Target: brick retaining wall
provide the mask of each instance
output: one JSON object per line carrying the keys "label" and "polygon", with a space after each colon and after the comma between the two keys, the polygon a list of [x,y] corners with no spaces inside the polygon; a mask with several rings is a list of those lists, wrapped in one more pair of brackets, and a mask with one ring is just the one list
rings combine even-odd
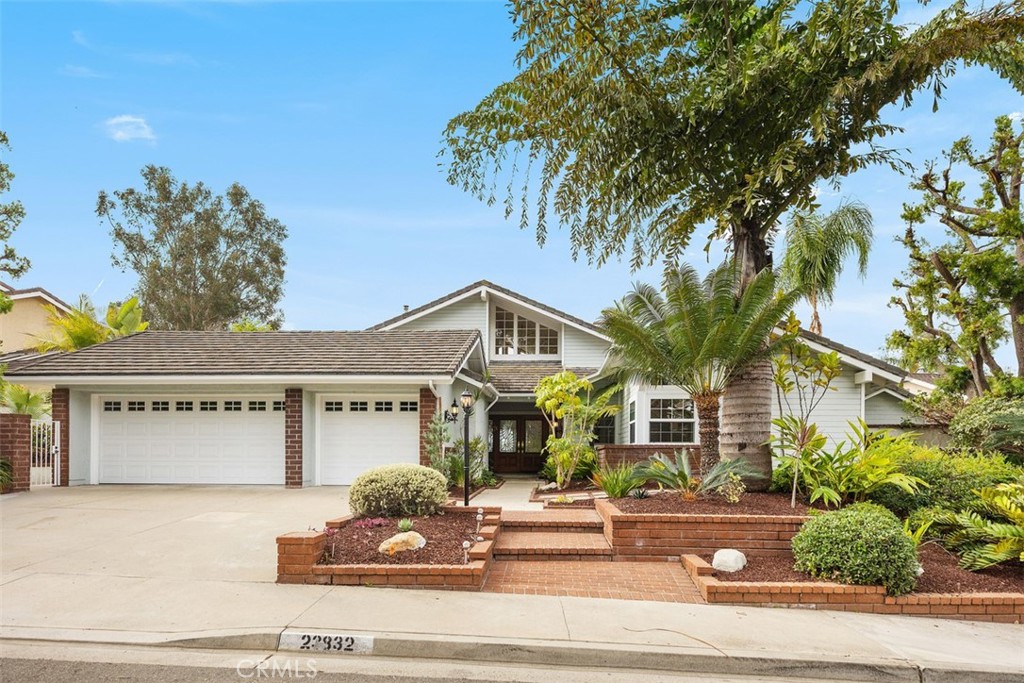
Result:
{"label": "brick retaining wall", "polygon": [[684,554],[700,554],[724,548],[733,548],[752,556],[781,555],[790,553],[791,541],[807,518],[802,516],[677,514],[638,514],[621,512],[614,504],[606,500],[596,500],[595,507],[604,522],[604,536],[612,547],[616,560],[674,560]]}

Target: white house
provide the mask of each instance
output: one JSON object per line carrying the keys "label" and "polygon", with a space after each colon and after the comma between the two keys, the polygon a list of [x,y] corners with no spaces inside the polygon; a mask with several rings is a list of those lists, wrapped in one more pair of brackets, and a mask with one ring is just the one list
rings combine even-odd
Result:
{"label": "white house", "polygon": [[[375,464],[426,461],[422,434],[433,413],[450,405],[467,388],[479,396],[470,420],[471,434],[489,440],[491,468],[500,473],[537,472],[541,466],[548,427],[533,404],[532,389],[540,378],[567,368],[604,386],[609,341],[593,324],[489,282],[480,281],[363,331],[238,333],[148,331],[72,353],[44,357],[7,372],[11,380],[54,385],[53,418],[62,422],[63,481],[75,484],[122,483],[271,484],[293,486],[349,484],[356,475]],[[858,415],[874,426],[897,426],[906,418],[902,403],[909,393],[930,388],[913,383],[904,370],[821,337],[807,334],[804,339],[812,348],[839,352],[844,372],[814,417],[829,434],[841,435]],[[599,426],[599,441],[611,449],[697,445],[698,433],[693,405],[679,388],[632,385],[623,389],[621,414]]]}

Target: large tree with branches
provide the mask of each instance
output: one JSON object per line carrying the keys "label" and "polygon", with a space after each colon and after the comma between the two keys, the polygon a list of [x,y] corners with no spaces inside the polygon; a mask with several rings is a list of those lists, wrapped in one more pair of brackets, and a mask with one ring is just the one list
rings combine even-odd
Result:
{"label": "large tree with branches", "polygon": [[[544,242],[551,212],[570,235],[574,255],[598,264],[628,254],[633,266],[678,257],[700,226],[711,225],[710,240],[724,240],[735,258],[744,284],[772,265],[771,244],[784,213],[814,207],[814,186],[876,163],[902,168],[897,152],[882,140],[899,129],[883,120],[883,110],[892,103],[907,103],[921,90],[929,87],[938,101],[945,78],[960,64],[986,63],[1022,88],[1024,9],[1018,0],[975,10],[958,1],[921,26],[898,25],[896,0],[851,0],[824,2],[732,0],[511,0],[518,44],[518,75],[487,94],[475,108],[453,118],[446,129],[443,156],[449,182],[489,202],[501,202]],[[770,422],[771,368],[762,363],[734,382],[724,397],[722,435],[723,457],[734,457],[765,447]]]}
{"label": "large tree with branches", "polygon": [[[904,313],[905,327],[891,334],[888,343],[908,367],[934,371],[963,368],[972,393],[980,394],[992,389],[992,379],[1020,378],[1024,390],[1024,219],[1021,212],[1024,130],[1006,116],[998,117],[988,149],[977,150],[970,138],[959,139],[945,155],[945,164],[930,163],[911,186],[922,193],[922,202],[904,207],[903,217],[909,225],[900,241],[908,251],[909,265],[903,276],[893,282],[899,293],[890,303]],[[947,240],[934,246],[918,232],[926,231],[933,220],[944,226]],[[1012,347],[1013,367],[1004,367],[997,359],[995,349],[1006,342]],[[977,190],[972,192],[961,174],[973,171],[980,182]]]}

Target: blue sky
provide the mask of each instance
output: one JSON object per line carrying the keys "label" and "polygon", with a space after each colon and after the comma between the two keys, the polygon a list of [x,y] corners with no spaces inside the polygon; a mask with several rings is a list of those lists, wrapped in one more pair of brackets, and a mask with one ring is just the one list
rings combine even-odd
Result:
{"label": "blue sky", "polygon": [[[204,182],[219,192],[237,180],[289,227],[286,296],[282,304],[289,329],[359,329],[483,277],[591,320],[636,279],[657,280],[656,270],[631,274],[626,263],[613,263],[599,269],[570,261],[567,236],[555,231],[543,249],[497,208],[488,208],[446,183],[437,165],[440,134],[449,118],[474,104],[494,86],[514,75],[512,29],[506,6],[499,2],[4,2],[0,7],[0,127],[8,132],[14,150],[5,157],[16,174],[11,196],[22,200],[28,213],[13,242],[34,264],[19,286],[43,286],[69,301],[86,291],[101,303],[128,295],[135,277],[110,265],[111,238],[94,214],[97,192],[140,185],[139,169],[151,163],[170,167],[179,178]],[[839,194],[822,187],[821,201],[828,208],[845,195],[865,202],[874,213],[877,238],[867,279],[845,275],[836,304],[823,315],[825,334],[869,352],[878,352],[901,316],[887,306],[893,276],[906,264],[903,252],[891,239],[904,229],[898,217],[902,202],[914,199],[906,177],[875,167],[846,179]],[[907,129],[892,141],[918,167],[963,134],[985,139],[996,115],[1024,111],[1022,98],[988,71],[974,67],[952,78],[938,113],[931,113],[931,95],[923,94],[909,110],[892,109],[888,120]],[[918,20],[935,9],[909,8],[907,19]],[[691,259],[703,265],[702,240],[696,239]]]}

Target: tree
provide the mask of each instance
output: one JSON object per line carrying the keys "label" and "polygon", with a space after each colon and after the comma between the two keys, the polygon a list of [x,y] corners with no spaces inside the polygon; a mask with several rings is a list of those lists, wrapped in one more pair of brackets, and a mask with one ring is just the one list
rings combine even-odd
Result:
{"label": "tree", "polygon": [[861,203],[844,203],[834,211],[824,216],[812,211],[797,210],[790,214],[785,233],[785,247],[780,268],[781,281],[786,288],[803,290],[813,312],[809,330],[815,334],[822,334],[822,326],[819,314],[819,304],[829,304],[833,301],[835,290],[845,262],[851,256],[857,256],[859,275],[866,278],[868,259],[873,236],[871,211]]}
{"label": "tree", "polygon": [[47,337],[41,338],[36,348],[39,352],[60,351],[74,351],[114,339],[144,331],[148,328],[149,323],[143,321],[143,314],[137,298],[133,297],[122,303],[111,303],[108,307],[104,323],[99,320],[94,305],[87,295],[82,295],[76,305],[67,313],[60,311],[52,306],[47,306],[49,333]]}
{"label": "tree", "polygon": [[[900,242],[908,251],[909,265],[903,276],[893,281],[899,292],[890,302],[904,313],[905,327],[889,335],[888,344],[908,367],[932,371],[950,371],[962,366],[970,374],[966,388],[978,396],[992,389],[992,380],[1020,386],[1024,381],[1024,220],[1021,213],[1021,188],[1024,163],[1021,158],[1024,129],[1016,131],[1010,117],[997,117],[991,143],[986,151],[978,153],[969,137],[961,138],[944,154],[946,162],[941,169],[932,161],[910,186],[923,194],[921,203],[904,206],[903,217],[909,226]],[[947,240],[935,247],[918,234],[917,226],[926,226],[931,219],[944,225]],[[966,181],[954,179],[954,174],[971,169],[979,175],[979,191],[973,200],[968,196]],[[995,358],[996,348],[1009,340],[1015,357],[1015,368],[1005,369]]]}
{"label": "tree", "polygon": [[13,413],[30,415],[34,419],[39,419],[51,412],[50,392],[35,392],[22,385],[12,384],[3,385],[2,398],[2,404]]}
{"label": "tree", "polygon": [[[26,215],[21,201],[12,201],[0,204],[0,262],[0,272],[11,278],[17,278],[24,274],[30,266],[30,262],[27,258],[18,255],[14,247],[9,244],[9,240]],[[0,195],[7,193],[14,175],[7,164],[0,160]],[[0,293],[0,314],[9,312],[12,302],[8,297]],[[5,132],[0,130],[0,150],[10,150],[9,140]]]}
{"label": "tree", "polygon": [[234,322],[229,325],[229,330],[233,332],[262,332],[273,331],[275,328],[273,324],[266,322],[262,322],[249,318],[244,319]]}
{"label": "tree", "polygon": [[[488,202],[503,201],[507,215],[518,214],[521,227],[532,225],[543,244],[551,211],[569,232],[574,258],[582,254],[598,265],[629,250],[633,266],[674,257],[687,247],[696,229],[710,223],[712,240],[724,240],[736,260],[743,288],[772,263],[770,244],[785,212],[812,208],[815,186],[876,163],[903,168],[896,150],[882,145],[882,138],[899,130],[883,121],[882,110],[894,102],[910,103],[917,92],[929,86],[938,102],[944,81],[960,64],[986,63],[1021,89],[1024,85],[1024,10],[1018,2],[971,10],[958,1],[921,26],[895,24],[900,3],[888,0],[803,3],[792,0],[653,1],[512,0],[519,73],[487,94],[473,110],[455,116],[445,129],[442,156],[449,182]],[[724,396],[722,444],[731,456],[758,449],[758,458],[768,457],[771,387],[771,365],[761,362],[738,377]]]}
{"label": "tree", "polygon": [[282,317],[277,307],[283,295],[286,226],[267,215],[264,206],[237,183],[230,185],[224,196],[214,195],[202,182],[192,185],[176,180],[168,169],[150,165],[141,170],[145,185],[141,191],[131,188],[111,193],[100,192],[96,211],[98,216],[109,223],[115,244],[113,263],[124,270],[130,269],[138,274],[137,294],[156,329],[227,329],[231,323],[248,318],[269,322],[276,327]]}
{"label": "tree", "polygon": [[[772,333],[800,297],[799,290],[777,295],[775,275],[769,270],[761,271],[741,293],[738,269],[729,262],[711,271],[703,281],[692,266],[684,265],[666,270],[661,292],[649,285],[637,284],[616,306],[603,310],[599,323],[600,328],[612,341],[610,356],[621,376],[654,385],[675,385],[687,392],[695,403],[700,430],[701,472],[704,476],[719,460],[719,416],[720,400],[728,384],[748,365],[774,355],[782,342],[782,337],[772,338]],[[752,468],[762,475],[771,475],[771,460],[745,456]]]}
{"label": "tree", "polygon": [[610,387],[597,396],[592,396],[593,384],[585,378],[580,378],[570,371],[563,371],[554,375],[542,378],[534,390],[536,399],[535,403],[550,427],[550,433],[546,445],[546,452],[555,465],[557,489],[563,489],[571,483],[574,472],[584,458],[593,454],[592,444],[595,438],[595,427],[602,418],[616,414],[621,407],[609,402],[619,387]]}

